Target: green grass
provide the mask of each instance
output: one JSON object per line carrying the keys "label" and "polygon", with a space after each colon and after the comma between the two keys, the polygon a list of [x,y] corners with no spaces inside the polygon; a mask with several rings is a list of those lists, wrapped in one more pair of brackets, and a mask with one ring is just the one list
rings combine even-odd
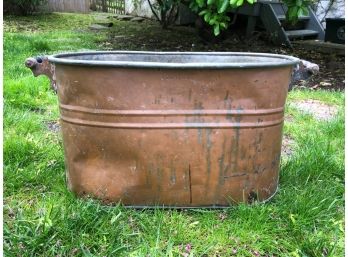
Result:
{"label": "green grass", "polygon": [[[58,120],[57,98],[49,88],[49,81],[44,77],[34,78],[29,70],[24,67],[25,58],[42,54],[83,49],[98,49],[106,36],[102,33],[94,34],[83,29],[94,20],[88,15],[53,14],[25,18],[5,17],[4,50],[4,246],[5,256],[181,256],[186,252],[185,247],[189,244],[192,249],[188,256],[263,256],[344,256],[344,92],[294,90],[289,95],[286,113],[292,117],[292,121],[285,124],[284,133],[296,141],[294,155],[282,161],[279,193],[267,204],[239,205],[223,210],[148,210],[133,210],[118,206],[108,206],[91,199],[82,200],[74,197],[65,186],[64,161],[61,136],[48,130],[46,122]],[[315,99],[339,107],[338,117],[328,122],[318,121],[308,114],[303,114],[291,106],[290,102],[305,99]]]}

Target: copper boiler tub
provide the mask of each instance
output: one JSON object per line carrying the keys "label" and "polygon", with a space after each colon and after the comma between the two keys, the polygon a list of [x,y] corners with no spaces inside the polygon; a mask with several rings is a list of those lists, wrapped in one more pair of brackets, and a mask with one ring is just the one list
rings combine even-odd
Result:
{"label": "copper boiler tub", "polygon": [[49,77],[53,88],[58,94],[66,167],[67,186],[79,196],[86,195],[101,199],[106,202],[120,202],[127,206],[141,207],[148,206],[189,207],[223,207],[235,203],[257,200],[264,201],[271,198],[277,190],[278,184],[284,108],[293,66],[299,61],[291,56],[250,53],[186,53],[164,52],[117,52],[88,52],[61,54],[45,57],[27,59],[26,64],[37,75],[44,74]]}

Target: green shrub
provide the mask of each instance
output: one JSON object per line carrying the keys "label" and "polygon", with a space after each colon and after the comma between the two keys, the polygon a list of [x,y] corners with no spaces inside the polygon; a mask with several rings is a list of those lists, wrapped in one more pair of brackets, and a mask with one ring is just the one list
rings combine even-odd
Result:
{"label": "green shrub", "polygon": [[7,0],[9,1],[4,1],[4,5],[3,9],[5,14],[25,15],[28,15],[32,14],[36,11],[37,11],[40,6],[44,5],[47,1],[48,0]]}

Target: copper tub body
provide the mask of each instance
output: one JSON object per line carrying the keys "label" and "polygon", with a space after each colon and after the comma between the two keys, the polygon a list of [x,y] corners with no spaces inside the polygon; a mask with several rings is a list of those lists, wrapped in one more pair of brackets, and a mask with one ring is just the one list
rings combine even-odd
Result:
{"label": "copper tub body", "polygon": [[264,201],[273,196],[277,189],[278,183],[284,109],[292,69],[297,59],[288,56],[227,53],[195,53],[96,52],[59,55],[48,58],[50,64],[54,65],[53,79],[57,88],[66,165],[67,186],[78,195],[89,195],[107,202],[122,202],[125,206],[211,207],[221,207],[236,203],[254,200]]}

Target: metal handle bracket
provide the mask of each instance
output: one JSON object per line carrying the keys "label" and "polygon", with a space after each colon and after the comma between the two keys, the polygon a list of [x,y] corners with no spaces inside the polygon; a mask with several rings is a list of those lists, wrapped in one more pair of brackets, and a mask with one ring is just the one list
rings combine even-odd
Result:
{"label": "metal handle bracket", "polygon": [[48,58],[45,56],[41,57],[29,58],[25,60],[25,67],[30,68],[34,76],[36,77],[40,75],[46,75],[50,80],[51,87],[54,92],[57,93],[57,88],[55,74],[55,66],[49,62]]}

